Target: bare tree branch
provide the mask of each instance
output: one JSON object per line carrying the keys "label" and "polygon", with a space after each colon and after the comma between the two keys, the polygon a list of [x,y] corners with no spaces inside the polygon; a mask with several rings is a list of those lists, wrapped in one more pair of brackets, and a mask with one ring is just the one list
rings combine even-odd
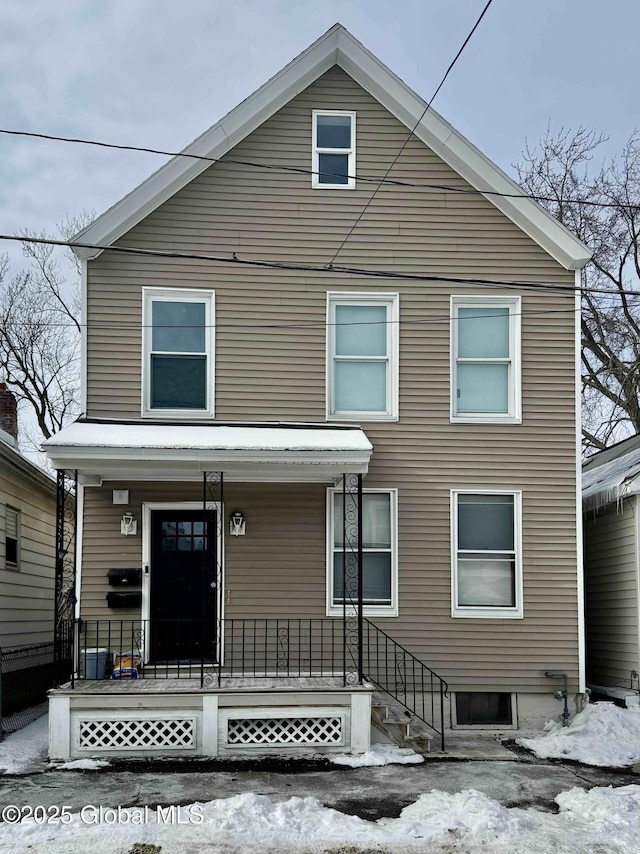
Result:
{"label": "bare tree branch", "polygon": [[[23,231],[26,239],[22,250],[29,267],[10,276],[8,256],[0,256],[0,379],[5,380],[20,402],[31,409],[42,437],[48,438],[79,412],[79,356],[81,327],[79,265],[70,251],[66,254],[52,247],[28,243],[28,236],[37,236]],[[73,219],[69,219],[59,227],[60,234],[67,238],[92,220],[93,214],[87,213]],[[30,442],[36,441],[33,436],[29,436]]]}
{"label": "bare tree branch", "polygon": [[[554,136],[549,128],[538,146],[533,147],[526,142],[521,162],[514,165],[523,189],[532,194],[552,197],[553,201],[542,204],[594,251],[593,259],[583,272],[583,286],[616,289],[614,295],[584,294],[582,324],[582,375],[583,445],[586,451],[599,450],[631,433],[640,433],[640,134],[636,129],[620,155],[594,170],[593,160],[606,138],[580,126],[576,131],[562,128]],[[586,206],[585,202],[605,203],[613,207]],[[626,292],[632,290],[638,294],[630,296]]]}

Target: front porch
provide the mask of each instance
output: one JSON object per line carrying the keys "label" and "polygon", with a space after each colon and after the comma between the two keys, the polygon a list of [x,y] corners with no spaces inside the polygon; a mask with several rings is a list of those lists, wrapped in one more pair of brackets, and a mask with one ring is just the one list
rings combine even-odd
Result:
{"label": "front porch", "polygon": [[[445,681],[363,615],[365,602],[377,601],[383,614],[392,613],[391,497],[369,506],[379,512],[372,584],[365,597],[363,566],[363,480],[372,448],[360,429],[308,426],[228,426],[107,425],[80,421],[49,441],[48,453],[58,472],[56,611],[56,688],[51,694],[51,757],[66,758],[114,753],[119,756],[211,756],[258,752],[360,752],[369,749],[373,685],[389,694],[440,735],[444,727]],[[245,513],[247,535],[236,519]]]}
{"label": "front porch", "polygon": [[371,705],[372,686],[342,687],[339,678],[327,677],[310,679],[303,677],[273,678],[261,681],[249,677],[233,679],[223,688],[201,688],[197,679],[80,680],[53,690],[50,695],[50,759],[62,760],[105,757],[220,757],[276,753],[280,754],[365,752],[370,746]]}

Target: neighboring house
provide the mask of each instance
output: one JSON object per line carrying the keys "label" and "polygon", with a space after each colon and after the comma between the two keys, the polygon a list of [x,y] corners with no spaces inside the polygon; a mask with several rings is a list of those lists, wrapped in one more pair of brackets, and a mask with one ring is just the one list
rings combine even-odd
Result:
{"label": "neighboring house", "polygon": [[636,435],[592,456],[583,466],[585,591],[587,642],[587,681],[591,690],[624,700],[629,704],[638,704],[640,695],[640,630],[639,613],[640,591],[640,435]]}
{"label": "neighboring house", "polygon": [[[579,302],[573,289],[590,251],[534,202],[518,196],[519,188],[445,121],[422,100],[338,24],[184,151],[217,159],[216,163],[177,156],[77,236],[83,243],[175,253],[173,257],[77,248],[84,280],[83,417],[44,444],[52,464],[72,482],[78,473],[79,673],[102,674],[104,652],[109,667],[138,665],[144,679],[116,684],[84,679],[52,695],[53,757],[82,756],[106,750],[200,753],[290,747],[363,750],[369,743],[370,678],[438,732],[451,726],[533,727],[560,712],[552,692],[562,685],[546,671],[567,673],[572,695],[584,691],[577,388]],[[392,177],[410,185],[384,184],[330,270],[328,264],[405,142]],[[341,266],[392,271],[393,279],[339,270]],[[74,618],[63,589],[59,615]],[[197,255],[225,257],[230,263],[207,262]],[[275,268],[232,262],[271,261]],[[472,282],[498,279],[505,287]]]}
{"label": "neighboring house", "polygon": [[0,382],[0,640],[2,676],[1,692],[3,713],[7,715],[26,704],[43,699],[52,677],[54,626],[54,585],[56,498],[56,483],[48,474],[18,451],[18,426],[15,396]]}

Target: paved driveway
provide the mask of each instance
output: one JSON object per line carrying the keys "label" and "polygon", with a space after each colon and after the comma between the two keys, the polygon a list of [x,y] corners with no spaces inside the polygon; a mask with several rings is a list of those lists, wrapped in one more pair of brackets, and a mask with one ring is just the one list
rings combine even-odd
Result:
{"label": "paved driveway", "polygon": [[327,806],[368,819],[398,816],[402,808],[411,803],[422,793],[437,789],[452,793],[473,787],[507,806],[532,806],[542,809],[554,809],[553,798],[560,792],[574,787],[617,786],[640,782],[640,778],[630,773],[591,768],[568,763],[548,762],[513,753],[511,758],[472,760],[432,758],[420,765],[391,765],[383,767],[352,769],[321,762],[302,761],[220,762],[121,763],[98,771],[73,771],[47,770],[40,773],[0,777],[0,805],[70,805],[74,812],[89,804],[106,807],[129,806],[183,805],[197,801],[203,802],[243,793],[265,794],[274,799],[286,799],[292,796],[314,796]]}

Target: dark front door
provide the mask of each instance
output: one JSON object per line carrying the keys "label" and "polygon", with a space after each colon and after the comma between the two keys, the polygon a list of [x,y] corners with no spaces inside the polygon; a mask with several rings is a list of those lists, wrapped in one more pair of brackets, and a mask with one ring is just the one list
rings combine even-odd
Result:
{"label": "dark front door", "polygon": [[216,643],[217,591],[216,587],[217,571],[216,523],[215,515],[207,521],[206,530],[202,511],[169,510],[151,512],[150,592],[151,644],[151,660],[155,662],[176,663],[204,659],[208,661],[215,661]]}

